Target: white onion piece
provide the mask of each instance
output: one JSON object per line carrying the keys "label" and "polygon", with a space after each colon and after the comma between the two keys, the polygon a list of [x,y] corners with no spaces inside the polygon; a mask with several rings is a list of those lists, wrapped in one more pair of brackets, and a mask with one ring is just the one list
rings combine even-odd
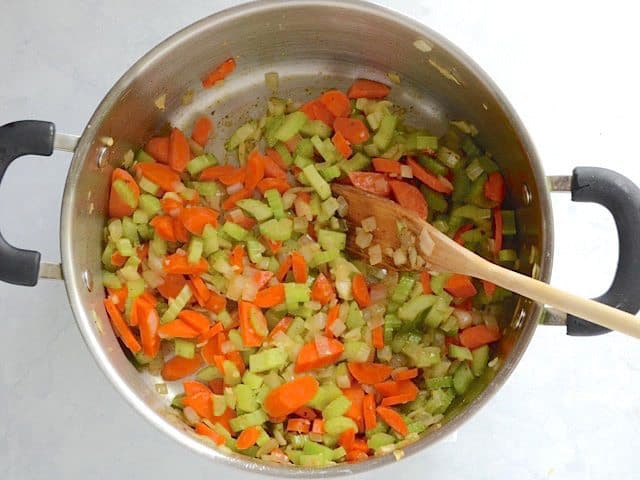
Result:
{"label": "white onion piece", "polygon": [[152,288],[156,288],[164,283],[164,278],[160,274],[158,270],[147,270],[142,273],[142,276],[148,286]]}
{"label": "white onion piece", "polygon": [[328,338],[323,335],[317,335],[314,339],[317,352],[320,357],[330,356],[332,353],[331,347]]}
{"label": "white onion piece", "polygon": [[183,414],[187,422],[191,425],[195,425],[200,421],[200,417],[199,416],[193,408],[189,406],[188,406],[183,409]]}
{"label": "white onion piece", "polygon": [[338,337],[342,335],[346,329],[346,325],[344,321],[339,318],[334,321],[329,329],[335,337]]}
{"label": "white onion piece", "polygon": [[336,377],[336,383],[338,387],[342,389],[349,388],[351,387],[351,381],[348,375],[340,375]]}
{"label": "white onion piece", "polygon": [[221,349],[224,354],[232,352],[237,350],[236,346],[230,341],[226,341],[222,343]]}
{"label": "white onion piece", "polygon": [[253,301],[255,298],[258,291],[258,286],[256,282],[249,278],[246,278],[242,292],[242,299],[246,301]]}
{"label": "white onion piece", "polygon": [[465,310],[456,308],[453,312],[454,317],[457,319],[458,326],[461,330],[465,328],[472,324],[472,316],[470,312]]}
{"label": "white onion piece", "polygon": [[371,286],[370,291],[370,298],[372,303],[377,303],[381,302],[385,300],[387,296],[387,286],[383,283],[376,283]]}
{"label": "white onion piece", "polygon": [[245,278],[240,275],[233,275],[230,280],[227,289],[226,296],[230,299],[236,301],[241,298],[245,283]]}
{"label": "white onion piece", "polygon": [[235,183],[237,184],[233,184],[227,187],[227,193],[231,195],[238,192],[243,189],[243,184],[241,183]]}

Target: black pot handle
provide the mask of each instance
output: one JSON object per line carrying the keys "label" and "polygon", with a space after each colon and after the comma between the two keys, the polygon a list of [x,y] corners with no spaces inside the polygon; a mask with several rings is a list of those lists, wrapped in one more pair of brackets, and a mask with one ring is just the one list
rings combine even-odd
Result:
{"label": "black pot handle", "polygon": [[[6,124],[0,127],[0,183],[7,168],[13,160],[21,156],[30,154],[46,156],[51,156],[54,147],[55,127],[53,123],[33,120],[27,120]],[[16,248],[8,243],[0,233],[0,281],[26,286],[33,286],[37,283],[40,265],[40,252]]]}
{"label": "black pot handle", "polygon": [[[616,223],[619,242],[619,256],[617,268],[612,284],[606,292],[594,300],[633,314],[640,310],[640,190],[634,183],[624,176],[608,169],[593,167],[576,167],[573,172],[571,184],[571,192],[572,200],[578,202],[592,202],[602,205],[610,211]],[[607,333],[611,330],[571,315],[566,316],[567,335],[578,336],[591,336]]]}

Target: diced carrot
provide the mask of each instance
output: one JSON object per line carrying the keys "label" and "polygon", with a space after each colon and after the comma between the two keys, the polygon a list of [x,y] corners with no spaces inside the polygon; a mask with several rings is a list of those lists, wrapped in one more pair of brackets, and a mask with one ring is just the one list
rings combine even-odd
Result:
{"label": "diced carrot", "polygon": [[405,394],[400,394],[386,397],[382,399],[380,405],[384,407],[398,405],[407,403],[412,401],[416,399],[417,395],[410,393],[403,393]]}
{"label": "diced carrot", "polygon": [[[200,417],[205,418],[210,421],[213,421],[214,417],[213,411],[212,392],[207,389],[207,391],[197,392],[192,395],[185,395],[183,402],[184,406],[193,408]],[[177,359],[182,357],[173,357]]]}
{"label": "diced carrot", "polygon": [[246,371],[246,366],[243,359],[241,353],[236,350],[227,353],[226,356],[227,360],[229,360],[234,363],[238,370],[241,376]]}
{"label": "diced carrot", "polygon": [[245,188],[232,194],[227,197],[222,203],[222,209],[229,210],[235,206],[237,201],[251,197],[251,192]]}
{"label": "diced carrot", "polygon": [[123,313],[125,309],[125,303],[128,295],[128,291],[127,284],[123,283],[121,288],[117,289],[107,288],[108,295],[110,299],[118,309]]}
{"label": "diced carrot", "polygon": [[391,408],[381,406],[376,409],[377,413],[390,427],[401,435],[405,436],[409,433],[407,425],[401,415]]}
{"label": "diced carrot", "polygon": [[353,443],[352,447],[350,451],[354,452],[358,452],[367,453],[369,450],[369,448],[366,441],[363,439],[356,438]]}
{"label": "diced carrot", "polygon": [[432,293],[431,284],[431,276],[428,271],[423,271],[420,275],[420,280],[422,288],[423,293],[426,294],[430,294]]}
{"label": "diced carrot", "polygon": [[238,303],[239,327],[243,343],[247,347],[254,347],[262,345],[263,339],[255,330],[252,325],[252,315],[254,321],[263,322],[266,330],[266,320],[261,310],[250,302],[240,301]]}
{"label": "diced carrot", "polygon": [[196,263],[194,264],[189,263],[186,254],[175,253],[164,258],[163,265],[163,269],[165,273],[170,273],[188,275],[198,275],[204,273],[208,270],[208,263],[206,259],[202,258]]}
{"label": "diced carrot", "polygon": [[199,336],[200,332],[195,328],[183,320],[179,319],[174,320],[159,326],[158,331],[159,336],[163,339],[170,338],[195,338]]}
{"label": "diced carrot", "polygon": [[200,334],[197,338],[197,343],[199,344],[207,342],[212,338],[224,331],[224,326],[220,321],[209,327],[206,331]]}
{"label": "diced carrot", "polygon": [[165,197],[160,201],[163,212],[173,217],[178,216],[183,207],[183,201],[181,198]]}
{"label": "diced carrot", "polygon": [[160,321],[158,313],[155,308],[155,304],[152,304],[146,301],[143,296],[138,296],[134,302],[132,307],[137,313],[138,327],[140,334],[142,349],[143,353],[150,358],[154,358],[157,354],[160,348],[160,339],[158,332]]}
{"label": "diced carrot", "polygon": [[369,458],[367,454],[367,453],[357,450],[351,450],[349,451],[348,451],[345,457],[346,461],[351,462],[356,462],[363,461]]}
{"label": "diced carrot", "polygon": [[265,398],[263,406],[266,412],[272,417],[284,417],[292,413],[310,401],[317,393],[319,386],[318,382],[313,376],[300,376],[290,381],[271,390]]}
{"label": "diced carrot", "polygon": [[410,368],[412,369],[398,370],[394,371],[391,375],[393,379],[397,381],[408,380],[412,379],[417,377],[418,373],[418,368]]}
{"label": "diced carrot", "polygon": [[330,338],[335,337],[331,329],[333,325],[339,316],[340,305],[336,304],[328,310],[325,331],[325,335]]}
{"label": "diced carrot", "polygon": [[331,113],[336,117],[347,117],[351,110],[350,100],[344,93],[338,90],[330,90],[321,95],[320,100]]}
{"label": "diced carrot", "polygon": [[306,115],[309,119],[310,120],[315,120],[315,113],[313,107],[314,103],[318,100],[313,100],[309,101],[302,105],[299,109],[299,111],[301,111],[306,114]]}
{"label": "diced carrot", "polygon": [[211,292],[206,285],[202,279],[198,276],[194,276],[190,276],[189,284],[193,294],[197,301],[200,306],[204,307],[210,296]]}
{"label": "diced carrot", "polygon": [[203,360],[209,365],[215,365],[215,357],[219,356],[222,353],[219,347],[218,337],[225,337],[223,333],[210,339],[200,350],[200,354]]}
{"label": "diced carrot", "polygon": [[222,80],[232,72],[236,67],[236,63],[234,58],[229,58],[217,66],[211,71],[207,75],[202,81],[203,88],[208,88],[213,86],[218,82]]}
{"label": "diced carrot", "polygon": [[317,416],[316,411],[311,408],[306,406],[302,406],[293,413],[298,417],[300,417],[309,420],[314,420]]}
{"label": "diced carrot", "polygon": [[222,395],[224,392],[224,379],[222,378],[217,378],[208,382],[208,385],[212,392],[213,393],[217,395]]}
{"label": "diced carrot", "polygon": [[253,275],[253,279],[255,284],[258,289],[263,289],[267,284],[274,276],[273,272],[267,271],[257,270]]}
{"label": "diced carrot", "polygon": [[247,160],[246,172],[244,181],[245,187],[249,192],[253,192],[259,182],[264,178],[265,170],[265,162],[264,158],[256,148],[249,153]]}
{"label": "diced carrot", "polygon": [[125,263],[127,259],[128,258],[124,256],[117,251],[115,251],[111,256],[110,260],[112,265],[119,267],[122,267]]}
{"label": "diced carrot", "polygon": [[140,260],[144,262],[148,259],[149,242],[141,244],[136,248],[136,253]]}
{"label": "diced carrot", "polygon": [[391,380],[375,384],[374,386],[381,396],[386,397],[400,395],[409,394],[417,396],[419,391],[416,385],[410,380],[403,380],[399,381]]}
{"label": "diced carrot", "polygon": [[177,242],[185,243],[189,241],[189,232],[186,228],[181,218],[175,217],[177,218],[173,218],[173,229],[175,237]]}
{"label": "diced carrot", "polygon": [[264,164],[264,176],[270,178],[277,178],[286,179],[287,178],[285,169],[287,169],[280,155],[277,150],[271,148],[267,148],[265,153],[267,155],[263,156]]}
{"label": "diced carrot", "polygon": [[390,91],[390,87],[376,81],[365,79],[356,79],[349,89],[347,95],[351,99],[363,98],[374,99],[380,99],[386,97]]}
{"label": "diced carrot", "polygon": [[202,334],[208,331],[210,326],[210,319],[201,313],[188,309],[184,309],[178,314],[178,318],[186,323],[198,332],[198,334]]}
{"label": "diced carrot", "polygon": [[171,169],[169,166],[158,163],[138,163],[135,167],[136,171],[140,172],[141,175],[157,185],[162,189],[166,191],[174,191],[181,181],[178,173]]}
{"label": "diced carrot", "polygon": [[489,281],[485,280],[481,280],[482,285],[485,292],[488,297],[490,297],[495,293],[496,289],[496,285],[493,283]]}
{"label": "diced carrot", "polygon": [[211,291],[211,293],[204,307],[215,313],[219,313],[226,308],[226,298],[222,295],[216,292]]}
{"label": "diced carrot", "polygon": [[239,209],[235,209],[225,215],[226,220],[236,224],[248,230],[252,229],[256,224],[256,220],[246,215]]}
{"label": "diced carrot", "polygon": [[195,425],[195,432],[200,435],[206,437],[210,439],[217,445],[223,445],[225,442],[225,437],[210,428],[202,422]]}
{"label": "diced carrot", "polygon": [[331,127],[335,119],[335,116],[321,101],[317,100],[312,103],[311,107],[313,114],[314,119],[320,120],[328,126]]}
{"label": "diced carrot", "polygon": [[111,320],[111,322],[115,331],[127,348],[133,353],[141,351],[142,347],[129,327],[126,323],[121,313],[110,298],[103,299],[103,301],[105,308]]}
{"label": "diced carrot", "polygon": [[[111,180],[112,184],[109,197],[109,216],[112,218],[121,218],[132,214],[137,207],[140,190],[138,185],[130,174],[125,170],[117,167],[112,173]],[[113,189],[113,183],[117,181],[123,182],[132,194],[133,205],[128,204],[118,193],[114,187]]]}
{"label": "diced carrot", "polygon": [[239,450],[244,450],[253,446],[256,442],[260,434],[260,431],[257,427],[253,426],[249,427],[241,432],[236,442],[236,445]]}
{"label": "diced carrot", "polygon": [[307,419],[301,418],[290,418],[287,422],[287,431],[291,432],[304,433],[309,433],[311,426],[311,421]]}
{"label": "diced carrot", "polygon": [[503,240],[503,223],[501,211],[499,207],[493,208],[494,230],[494,239],[493,252],[496,257],[502,248]]}
{"label": "diced carrot", "polygon": [[438,192],[446,194],[450,194],[453,190],[450,184],[447,184],[443,182],[436,176],[426,170],[412,158],[408,158],[407,163],[411,168],[413,176],[430,188]]}
{"label": "diced carrot", "polygon": [[192,139],[201,146],[204,147],[208,141],[210,135],[212,130],[213,126],[212,122],[210,118],[206,116],[200,116],[194,124],[191,136]]}
{"label": "diced carrot", "polygon": [[349,179],[353,185],[361,189],[374,194],[385,197],[389,197],[391,190],[387,178],[384,174],[379,173],[354,171],[348,173]]}
{"label": "diced carrot", "polygon": [[452,274],[445,283],[444,288],[446,291],[455,297],[468,298],[477,294],[477,291],[469,276],[460,274]]}
{"label": "diced carrot", "polygon": [[464,346],[472,350],[484,345],[494,342],[501,338],[501,334],[499,330],[482,324],[466,328],[460,332],[459,337],[460,343]]}
{"label": "diced carrot", "polygon": [[352,290],[353,296],[357,303],[360,308],[365,308],[369,306],[371,302],[368,286],[365,279],[364,275],[360,274],[356,274],[352,279]]}
{"label": "diced carrot", "polygon": [[236,171],[241,170],[228,164],[223,165],[217,165],[206,168],[200,172],[199,179],[201,181],[205,181],[218,180],[223,177],[233,176]]}
{"label": "diced carrot", "polygon": [[276,277],[280,283],[281,282],[282,282],[286,276],[291,267],[292,263],[291,257],[289,254],[282,262],[279,267],[278,271],[276,273]]}
{"label": "diced carrot", "polygon": [[177,172],[182,172],[185,168],[190,159],[191,155],[190,148],[187,139],[181,130],[174,127],[171,132],[169,138],[169,153],[168,162],[170,167]]}
{"label": "diced carrot", "polygon": [[163,297],[167,299],[176,297],[182,289],[186,283],[186,281],[183,275],[173,274],[167,274],[164,278],[164,282],[156,288]]}
{"label": "diced carrot", "polygon": [[372,159],[372,164],[375,171],[381,173],[387,173],[394,174],[399,176],[401,173],[401,163],[396,160],[377,157]]}
{"label": "diced carrot", "polygon": [[146,143],[144,147],[144,151],[152,157],[158,162],[165,164],[169,163],[168,162],[169,154],[169,137],[153,137]]}
{"label": "diced carrot", "polygon": [[285,178],[264,178],[257,184],[257,188],[263,195],[267,190],[274,189],[278,190],[282,194],[291,188],[289,184]]}
{"label": "diced carrot", "polygon": [[348,369],[352,376],[360,383],[373,385],[383,382],[390,376],[393,369],[388,365],[379,363],[361,362],[347,362]]}
{"label": "diced carrot", "polygon": [[324,420],[320,418],[317,418],[313,420],[313,422],[311,432],[314,433],[319,434],[323,434],[324,432]]}
{"label": "diced carrot", "polygon": [[177,380],[189,376],[197,371],[201,364],[200,358],[197,355],[190,359],[178,356],[174,356],[173,358],[166,362],[161,372],[162,378],[168,381]]}
{"label": "diced carrot", "polygon": [[346,159],[350,157],[353,152],[351,148],[350,144],[341,132],[336,132],[332,138],[332,142],[336,148],[342,156],[342,157]]}
{"label": "diced carrot", "polygon": [[421,219],[427,219],[428,209],[425,199],[419,190],[414,186],[406,182],[394,180],[390,180],[389,184],[396,200],[401,206],[416,213]]}
{"label": "diced carrot", "polygon": [[280,283],[261,290],[257,292],[256,296],[254,301],[255,305],[261,308],[270,308],[280,304],[284,303],[285,299],[284,285]]}
{"label": "diced carrot", "polygon": [[483,187],[485,197],[490,200],[501,204],[504,199],[505,195],[505,187],[504,180],[502,176],[499,172],[493,172],[488,175],[488,178]]}
{"label": "diced carrot", "polygon": [[176,239],[173,226],[174,226],[173,218],[167,215],[157,215],[151,219],[150,224],[154,229],[158,236],[164,240],[172,242],[176,242]]}
{"label": "diced carrot", "polygon": [[240,244],[236,244],[231,251],[229,258],[229,264],[235,268],[236,273],[241,274],[244,270],[244,265],[243,260],[245,256],[245,252],[244,245]]}
{"label": "diced carrot", "polygon": [[308,267],[306,261],[302,255],[299,252],[295,251],[291,253],[292,269],[295,283],[306,283],[308,276]]}
{"label": "diced carrot", "polygon": [[365,431],[373,430],[377,425],[377,421],[375,409],[376,408],[375,397],[371,394],[366,394],[363,400],[363,413],[364,427]]}
{"label": "diced carrot", "polygon": [[315,341],[311,341],[305,344],[300,350],[295,364],[294,371],[297,373],[304,372],[324,367],[335,363],[340,357],[344,350],[344,346],[339,340],[328,338],[328,347],[329,353],[322,356],[318,352]]}
{"label": "diced carrot", "polygon": [[290,317],[283,317],[273,328],[269,334],[267,339],[273,339],[274,336],[279,332],[287,333],[286,332],[287,330],[291,324],[294,318]]}
{"label": "diced carrot", "polygon": [[335,296],[335,290],[332,284],[323,273],[320,273],[314,282],[311,289],[311,299],[325,305],[330,302]]}
{"label": "diced carrot", "polygon": [[466,224],[464,225],[463,225],[458,229],[454,235],[453,240],[461,245],[464,245],[464,241],[463,234],[468,231],[472,230],[474,228],[473,224]]}
{"label": "diced carrot", "polygon": [[199,381],[191,380],[182,381],[184,393],[187,396],[192,396],[198,393],[212,393],[210,389],[205,385]]}
{"label": "diced carrot", "polygon": [[350,400],[351,404],[345,415],[347,417],[353,419],[356,423],[360,431],[364,430],[363,410],[364,392],[360,386],[353,386],[342,390],[342,393]]}
{"label": "diced carrot", "polygon": [[372,329],[372,346],[377,349],[380,349],[384,347],[384,334],[382,325],[378,325]]}
{"label": "diced carrot", "polygon": [[353,445],[355,441],[355,436],[356,432],[353,428],[349,428],[340,435],[338,440],[338,444],[348,451],[351,450]]}
{"label": "diced carrot", "polygon": [[211,422],[215,424],[219,424],[223,427],[230,432],[232,431],[229,421],[237,416],[234,409],[227,408],[221,417],[212,417]]}
{"label": "diced carrot", "polygon": [[333,123],[333,127],[335,131],[341,133],[344,138],[352,144],[359,144],[365,142],[369,139],[369,131],[365,124],[359,118],[341,117],[337,117]]}

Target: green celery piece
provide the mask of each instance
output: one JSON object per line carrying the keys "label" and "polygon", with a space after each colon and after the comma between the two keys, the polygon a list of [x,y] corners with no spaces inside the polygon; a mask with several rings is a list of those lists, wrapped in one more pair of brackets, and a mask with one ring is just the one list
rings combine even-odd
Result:
{"label": "green celery piece", "polygon": [[472,373],[477,377],[483,374],[487,366],[489,358],[490,351],[488,345],[484,345],[471,351],[472,356],[472,360],[471,367]]}
{"label": "green celery piece", "polygon": [[329,419],[343,416],[347,412],[351,406],[351,402],[345,395],[341,395],[330,402],[322,411],[322,416],[325,421]]}
{"label": "green celery piece", "polygon": [[222,229],[224,233],[225,233],[235,240],[238,241],[242,241],[246,239],[249,234],[249,231],[242,227],[230,221],[226,221]]}
{"label": "green celery piece", "polygon": [[193,264],[197,263],[200,259],[202,255],[203,251],[203,241],[200,237],[192,236],[189,243],[188,250],[188,263]]}
{"label": "green celery piece", "polygon": [[142,193],[139,198],[139,206],[149,217],[153,217],[161,211],[161,204],[159,199],[152,195],[146,193]]}
{"label": "green celery piece", "polygon": [[417,135],[416,140],[416,150],[425,150],[427,149],[435,151],[438,149],[438,138],[434,136],[424,135]]}
{"label": "green celery piece", "polygon": [[136,255],[132,245],[130,240],[127,238],[120,238],[116,243],[116,247],[118,252],[122,255],[126,257],[131,257],[129,256]]}
{"label": "green celery piece", "polygon": [[487,173],[491,173],[499,171],[499,168],[497,164],[487,156],[485,155],[484,155],[477,158],[483,170]]}
{"label": "green celery piece", "polygon": [[151,163],[155,162],[155,160],[152,156],[142,149],[139,149],[136,153],[134,158],[134,162],[139,163]]}
{"label": "green celery piece", "polygon": [[224,373],[223,373],[225,385],[234,386],[241,382],[241,376],[237,366],[236,367],[235,363],[229,360],[223,360],[223,367]]}
{"label": "green celery piece", "polygon": [[314,165],[308,165],[307,167],[303,168],[303,172],[307,179],[311,185],[316,191],[322,200],[325,200],[331,196],[331,189],[329,185],[320,175]]}
{"label": "green celery piece", "polygon": [[[490,200],[485,197],[484,192],[484,186],[486,182],[488,177],[486,173],[483,173],[472,182],[465,200],[469,203],[482,208],[485,209],[493,208],[496,204]],[[455,183],[454,186],[455,189]]]}
{"label": "green celery piece", "polygon": [[296,157],[299,156],[306,158],[313,158],[314,154],[314,146],[310,138],[304,138],[299,141],[296,147],[294,154]]}
{"label": "green celery piece", "polygon": [[175,319],[182,309],[186,306],[187,302],[191,299],[192,293],[190,288],[187,283],[181,290],[177,297],[173,299],[169,299],[169,307],[161,317],[160,322],[161,324],[165,324]]}
{"label": "green celery piece", "polygon": [[391,302],[398,304],[402,304],[406,302],[414,286],[416,280],[415,275],[408,273],[403,273],[400,278],[398,283],[391,297]]}
{"label": "green celery piece", "polygon": [[465,218],[472,220],[476,222],[484,220],[491,218],[491,210],[487,208],[481,208],[475,205],[466,204],[468,205],[459,206],[453,209],[451,215],[456,217]]}
{"label": "green celery piece", "polygon": [[297,111],[290,114],[286,115],[284,121],[275,133],[275,137],[278,141],[285,142],[297,134],[307,121],[307,117],[305,113],[300,111]]}
{"label": "green celery piece", "polygon": [[402,348],[402,352],[410,358],[414,366],[421,368],[424,368],[432,366],[440,362],[441,360],[439,347],[427,347],[411,343],[407,343]]}
{"label": "green celery piece", "polygon": [[320,229],[318,232],[318,242],[322,248],[326,251],[332,250],[336,250],[343,251],[346,247],[346,240],[347,238],[346,233],[333,231],[324,229]]}
{"label": "green celery piece", "polygon": [[238,432],[246,429],[253,426],[260,426],[264,424],[268,419],[266,414],[263,410],[259,409],[256,411],[242,415],[240,415],[234,418],[230,419],[229,423],[231,427],[234,432]]}
{"label": "green celery piece", "polygon": [[310,137],[317,136],[323,139],[328,138],[332,132],[332,128],[320,120],[308,120],[307,120],[300,130],[300,133],[305,136]]}
{"label": "green celery piece", "polygon": [[503,262],[513,262],[517,260],[518,259],[518,255],[516,251],[512,249],[503,249],[498,252],[498,261]]}
{"label": "green celery piece", "polygon": [[454,373],[453,378],[453,386],[455,391],[459,394],[464,394],[470,385],[474,378],[474,376],[469,366],[466,362],[462,362],[458,367]]}
{"label": "green celery piece", "polygon": [[403,304],[399,308],[397,312],[398,318],[404,321],[410,321],[414,320],[426,310],[434,305],[438,299],[438,297],[434,295],[427,295],[423,294],[418,296]]}
{"label": "green celery piece", "polygon": [[253,390],[258,390],[263,384],[263,377],[257,374],[250,370],[246,370],[242,378],[242,382]]}
{"label": "green celery piece", "polygon": [[293,160],[290,153],[284,144],[280,143],[277,143],[274,148],[279,154],[286,166],[290,166],[292,164]]}
{"label": "green celery piece", "polygon": [[453,385],[453,376],[443,376],[441,377],[436,377],[427,379],[425,383],[428,388],[432,390],[443,388],[452,387]]}
{"label": "green celery piece", "polygon": [[308,454],[300,453],[298,460],[300,465],[304,467],[322,467],[328,464],[328,462],[323,454]]}
{"label": "green celery piece", "polygon": [[283,114],[270,117],[266,117],[265,127],[265,131],[264,136],[268,146],[273,148],[278,142],[278,141],[275,135],[284,122],[284,115]]}
{"label": "green celery piece", "polygon": [[109,241],[106,245],[101,258],[102,263],[106,270],[110,272],[114,272],[118,268],[111,263],[111,257],[116,250],[116,246],[113,241]]}
{"label": "green celery piece", "polygon": [[304,455],[321,455],[326,462],[333,461],[333,450],[325,446],[309,440],[306,440],[302,450]]}
{"label": "green celery piece", "polygon": [[289,304],[302,303],[306,302],[310,300],[310,289],[307,285],[294,283],[284,283],[285,295],[286,303]]}
{"label": "green celery piece", "polygon": [[218,231],[210,224],[208,224],[204,227],[202,236],[203,240],[203,253],[206,257],[219,250],[218,235]]}
{"label": "green celery piece", "polygon": [[199,371],[196,375],[196,379],[200,381],[205,383],[218,378],[222,378],[222,375],[214,365],[209,365]]}
{"label": "green celery piece", "polygon": [[279,191],[275,189],[271,189],[266,191],[265,191],[264,195],[268,203],[273,215],[275,219],[279,220],[285,217],[285,214],[282,201],[282,198]]}
{"label": "green celery piece", "polygon": [[381,447],[395,443],[396,439],[394,436],[386,433],[376,433],[369,438],[367,444],[370,449],[376,450]]}
{"label": "green celery piece", "polygon": [[266,220],[272,217],[273,215],[272,209],[261,201],[253,199],[243,199],[236,202],[237,205],[252,216],[258,221],[261,222]]}
{"label": "green celery piece", "polygon": [[171,403],[171,407],[181,410],[184,408],[183,400],[184,398],[184,394],[177,394],[173,399]]}
{"label": "green celery piece", "polygon": [[112,188],[121,200],[125,202],[129,207],[133,209],[137,208],[138,200],[135,195],[133,191],[125,181],[120,179],[116,179],[112,184]]}
{"label": "green celery piece", "polygon": [[311,141],[315,149],[327,163],[334,163],[342,158],[341,154],[337,150],[335,146],[329,138],[322,140],[317,136],[311,137]]}
{"label": "green celery piece", "polygon": [[247,412],[252,412],[258,409],[258,404],[254,393],[252,389],[247,385],[240,383],[233,387],[233,389],[236,399],[236,408],[242,411]]}
{"label": "green celery piece", "polygon": [[377,146],[379,150],[383,151],[387,149],[393,137],[394,131],[396,127],[398,119],[395,115],[384,115],[380,123],[379,129],[373,138],[373,143]]}
{"label": "green celery piece", "polygon": [[317,165],[316,167],[321,176],[328,182],[340,177],[341,173],[340,167],[337,165]]}
{"label": "green celery piece", "polygon": [[330,262],[336,260],[340,255],[340,250],[328,250],[330,251],[325,251],[317,253],[312,257],[311,266],[315,268],[322,264]]}
{"label": "green celery piece", "polygon": [[473,141],[469,135],[463,135],[461,142],[461,148],[466,154],[468,158],[474,158],[479,156],[483,153]]}
{"label": "green celery piece", "polygon": [[431,276],[430,286],[432,291],[437,295],[441,295],[444,291],[444,286],[450,275],[445,273],[438,273]]}
{"label": "green celery piece", "polygon": [[365,322],[364,319],[363,314],[356,302],[350,302],[349,309],[346,321],[346,326],[350,329],[357,328],[363,326]]}
{"label": "green celery piece", "polygon": [[267,107],[269,115],[283,115],[285,112],[287,104],[287,101],[283,99],[275,97],[268,98]]}
{"label": "green celery piece", "polygon": [[251,262],[255,264],[259,262],[262,257],[262,253],[266,252],[266,247],[261,243],[257,241],[252,239],[248,239],[246,243],[247,245],[247,253]]}
{"label": "green celery piece", "polygon": [[357,425],[352,419],[347,417],[340,416],[329,419],[324,422],[324,431],[329,435],[338,436],[348,429],[354,429],[354,431],[358,431]]}
{"label": "green celery piece", "polygon": [[433,415],[438,414],[444,413],[451,403],[455,397],[454,392],[450,389],[436,389],[431,392],[431,396],[427,401],[425,405],[425,410]]}
{"label": "green celery piece", "polygon": [[449,306],[448,302],[442,297],[437,297],[437,300],[430,310],[427,314],[424,321],[426,325],[433,328],[437,327],[444,322],[450,317],[453,312],[454,308]]}
{"label": "green celery piece", "polygon": [[515,212],[512,210],[503,210],[501,211],[503,226],[503,235],[507,236],[511,236],[516,234],[517,232],[515,216]]}
{"label": "green celery piece", "polygon": [[139,209],[135,210],[132,216],[133,222],[137,225],[143,224],[147,224],[149,220],[149,215],[143,210],[139,208]]}
{"label": "green celery piece", "polygon": [[227,408],[227,404],[225,399],[223,395],[212,394],[213,410],[213,416],[222,416]]}
{"label": "green celery piece", "polygon": [[366,155],[360,152],[356,152],[350,159],[344,159],[338,162],[340,169],[347,174],[354,171],[358,171],[367,169],[371,164],[371,159]]}
{"label": "green celery piece", "polygon": [[290,239],[293,232],[293,221],[288,218],[283,218],[279,220],[272,219],[260,224],[259,229],[261,234],[273,241],[284,241]]}
{"label": "green celery piece", "polygon": [[217,165],[217,159],[214,154],[209,153],[205,153],[194,158],[190,160],[187,164],[186,168],[189,173],[194,177],[198,175],[202,170],[211,166]]}
{"label": "green celery piece", "polygon": [[137,231],[137,226],[130,217],[122,217],[122,229],[123,235],[131,241],[132,245],[139,245],[139,239]]}
{"label": "green celery piece", "polygon": [[333,383],[327,383],[319,387],[317,392],[313,399],[306,405],[317,410],[322,410],[332,401],[336,398],[342,395],[342,391]]}
{"label": "green celery piece", "polygon": [[244,124],[237,129],[227,141],[225,144],[225,150],[230,151],[236,149],[240,144],[252,136],[256,131],[257,127],[257,123],[255,121],[251,121]]}
{"label": "green celery piece", "polygon": [[122,283],[116,274],[105,270],[102,270],[102,282],[103,286],[107,288],[118,289],[122,287]]}
{"label": "green celery piece", "polygon": [[[463,168],[458,170],[454,170],[454,176],[453,185],[452,200],[457,203],[462,202],[466,199],[470,191],[471,187],[471,181]],[[477,178],[481,178],[481,176]]]}
{"label": "green celery piece", "polygon": [[266,372],[284,366],[288,360],[288,353],[282,348],[277,347],[260,351],[260,352],[250,355],[249,360],[249,371],[256,373]]}
{"label": "green celery piece", "polygon": [[419,163],[425,168],[431,172],[437,175],[446,176],[449,171],[447,167],[443,165],[436,160],[427,155],[420,154],[417,157]]}
{"label": "green celery piece", "polygon": [[452,344],[448,348],[448,356],[451,358],[463,361],[467,360],[471,360],[473,359],[471,351],[468,348]]}
{"label": "green celery piece", "polygon": [[444,195],[431,189],[425,185],[420,185],[420,190],[428,205],[429,213],[433,212],[440,213],[446,212],[448,208],[448,204],[446,199]]}
{"label": "green celery piece", "polygon": [[139,185],[141,190],[148,193],[152,195],[157,195],[160,190],[160,187],[145,177],[141,177],[139,181],[138,182]]}
{"label": "green celery piece", "polygon": [[301,169],[304,169],[305,167],[314,163],[311,157],[306,157],[298,155],[296,155],[293,162],[295,166],[296,166]]}
{"label": "green celery piece", "polygon": [[174,343],[175,354],[178,356],[189,359],[193,358],[195,354],[195,343],[191,341],[183,339],[175,338]]}
{"label": "green celery piece", "polygon": [[344,357],[349,361],[360,362],[366,362],[371,351],[371,347],[367,343],[360,341],[346,341],[344,344]]}

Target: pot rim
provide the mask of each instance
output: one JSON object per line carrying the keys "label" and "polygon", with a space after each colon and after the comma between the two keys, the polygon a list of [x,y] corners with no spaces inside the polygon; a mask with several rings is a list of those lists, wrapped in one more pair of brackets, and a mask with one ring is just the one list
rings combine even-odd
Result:
{"label": "pot rim", "polygon": [[[101,121],[136,77],[176,45],[186,41],[203,30],[210,29],[241,16],[289,7],[315,6],[348,8],[364,14],[383,17],[437,41],[444,50],[470,69],[484,84],[504,110],[530,160],[538,193],[537,200],[543,213],[542,249],[540,261],[540,279],[548,282],[551,270],[553,247],[553,226],[551,204],[544,173],[533,143],[514,109],[486,72],[461,50],[445,38],[427,26],[395,10],[360,0],[260,0],[231,7],[199,20],[168,37],[144,55],[122,75],[99,104],[80,137],[66,180],[61,211],[60,249],[66,290],[74,315],[86,344],[103,372],[129,404],[158,429],[194,451],[211,459],[221,460],[225,464],[262,474],[291,477],[300,475],[318,477],[361,473],[380,466],[396,463],[392,454],[374,457],[362,463],[337,465],[318,469],[293,466],[279,466],[249,459],[238,454],[225,454],[176,428],[160,413],[147,406],[114,368],[102,347],[91,314],[83,304],[78,291],[83,287],[78,267],[72,263],[73,249],[72,228],[76,213],[69,206],[83,162],[93,143]],[[414,454],[456,431],[460,425],[478,411],[502,386],[515,368],[528,345],[543,309],[543,305],[533,304],[530,320],[523,326],[517,346],[510,354],[509,359],[486,388],[458,415],[442,427],[403,449],[406,456]]]}

